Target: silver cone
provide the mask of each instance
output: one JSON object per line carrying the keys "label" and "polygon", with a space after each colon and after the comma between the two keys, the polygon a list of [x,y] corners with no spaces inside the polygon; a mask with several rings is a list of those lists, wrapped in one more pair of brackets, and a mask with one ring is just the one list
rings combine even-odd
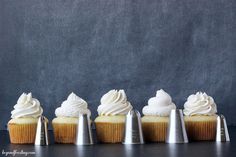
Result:
{"label": "silver cone", "polygon": [[185,124],[184,122],[182,110],[178,109],[176,110],[171,110],[171,112],[169,118],[169,123],[167,131],[166,143],[188,143],[188,138],[186,133]]}
{"label": "silver cone", "polygon": [[40,116],[38,120],[37,127],[36,135],[35,140],[35,145],[39,145],[44,146],[49,144],[48,135],[48,123],[47,119],[43,116]]}
{"label": "silver cone", "polygon": [[137,110],[133,109],[131,110],[130,110],[126,116],[125,125],[124,136],[123,140],[123,144],[142,144],[144,143],[143,136],[141,118],[140,114]]}
{"label": "silver cone", "polygon": [[93,144],[93,140],[91,128],[90,117],[86,114],[80,114],[79,119],[79,121],[76,134],[76,140],[74,144],[79,145],[91,145]]}
{"label": "silver cone", "polygon": [[219,115],[217,118],[217,124],[216,137],[216,141],[219,142],[229,142],[230,140],[230,139],[227,126],[226,120],[224,116],[223,115]]}

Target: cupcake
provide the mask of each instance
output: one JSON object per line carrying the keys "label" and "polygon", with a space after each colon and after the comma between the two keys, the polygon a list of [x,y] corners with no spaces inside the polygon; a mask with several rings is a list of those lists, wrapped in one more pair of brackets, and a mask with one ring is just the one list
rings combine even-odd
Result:
{"label": "cupcake", "polygon": [[104,143],[118,143],[122,142],[123,135],[124,131],[125,119],[126,114],[132,109],[132,107],[129,101],[127,101],[127,97],[124,91],[125,90],[110,90],[109,92],[102,96],[101,100],[101,104],[99,105],[97,110],[99,115],[95,120],[96,129],[98,141]]}
{"label": "cupcake", "polygon": [[169,94],[168,94],[163,90],[161,89],[156,92],[156,96],[149,99],[148,101],[148,105],[144,107],[142,111],[144,115],[142,118],[142,125],[145,141],[150,142],[164,142],[166,137],[167,128],[169,119],[169,115],[172,109],[176,109],[175,105],[172,101],[172,99]]}
{"label": "cupcake", "polygon": [[16,105],[15,104],[14,109],[11,113],[11,117],[12,119],[8,122],[8,126],[10,138],[11,143],[18,144],[31,144],[35,142],[35,138],[37,126],[37,122],[40,115],[41,116],[43,112],[43,110],[40,105],[40,103],[37,99],[33,98],[31,93],[25,94],[27,93],[23,93],[19,98]]}
{"label": "cupcake", "polygon": [[187,132],[189,139],[194,141],[199,140],[215,140],[216,132],[216,125],[217,117],[216,112],[217,114],[217,108],[213,98],[209,96],[206,93],[198,92],[194,95],[190,95],[184,105],[184,109],[183,111],[185,116],[184,117]]}
{"label": "cupcake", "polygon": [[87,102],[73,93],[71,93],[68,97],[61,105],[61,107],[58,107],[55,111],[56,119],[55,117],[52,121],[53,130],[54,134],[54,139],[56,143],[74,143],[74,142],[76,139],[76,132],[78,121],[79,114],[88,114],[90,117],[91,113],[90,110],[87,108],[88,106]]}

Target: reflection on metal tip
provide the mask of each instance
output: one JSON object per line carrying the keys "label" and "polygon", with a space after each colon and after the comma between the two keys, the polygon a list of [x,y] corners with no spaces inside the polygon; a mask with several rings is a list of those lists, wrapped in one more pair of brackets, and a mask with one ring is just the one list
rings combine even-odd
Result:
{"label": "reflection on metal tip", "polygon": [[217,115],[217,121],[216,140],[218,142],[229,142],[230,140],[229,134],[226,121],[225,117],[223,115],[219,115],[218,117]]}
{"label": "reflection on metal tip", "polygon": [[80,114],[79,117],[79,121],[76,133],[76,140],[74,144],[79,145],[90,145],[94,144],[93,141],[92,133],[91,128],[90,117],[86,114]]}
{"label": "reflection on metal tip", "polygon": [[169,118],[169,123],[167,131],[166,143],[188,143],[188,139],[185,127],[185,123],[184,122],[182,110],[178,109],[176,110],[171,110],[171,112]]}
{"label": "reflection on metal tip", "polygon": [[47,120],[44,116],[40,116],[38,120],[37,127],[36,135],[35,140],[35,145],[37,145],[44,146],[49,144],[48,135],[48,122]]}
{"label": "reflection on metal tip", "polygon": [[141,118],[140,114],[137,110],[133,109],[131,110],[130,110],[126,116],[125,125],[124,136],[123,140],[123,144],[142,144],[144,143],[143,136],[141,120]]}

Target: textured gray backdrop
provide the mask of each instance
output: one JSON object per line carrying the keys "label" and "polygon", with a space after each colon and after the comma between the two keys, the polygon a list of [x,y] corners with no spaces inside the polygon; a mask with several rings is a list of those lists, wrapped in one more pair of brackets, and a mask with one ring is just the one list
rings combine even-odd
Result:
{"label": "textured gray backdrop", "polygon": [[54,111],[68,95],[72,90],[88,102],[94,118],[97,114],[96,110],[102,95],[112,88],[125,89],[128,97],[135,108],[141,110],[149,98],[155,95],[156,90],[162,88],[170,93],[178,107],[182,108],[187,96],[198,91],[204,91],[215,98],[219,113],[226,115],[229,125],[236,125],[236,94],[235,90],[236,84],[236,0],[231,0],[99,0],[0,0],[0,129],[6,129],[5,125],[10,118],[10,112],[22,92],[32,91],[33,95],[39,99],[44,109],[44,115],[51,119],[55,116]]}

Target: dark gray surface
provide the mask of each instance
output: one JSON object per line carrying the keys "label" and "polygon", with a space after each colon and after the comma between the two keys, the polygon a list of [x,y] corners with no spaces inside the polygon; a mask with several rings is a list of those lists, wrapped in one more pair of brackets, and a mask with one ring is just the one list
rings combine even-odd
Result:
{"label": "dark gray surface", "polygon": [[101,96],[110,89],[117,88],[124,88],[133,106],[140,110],[150,97],[155,95],[156,90],[162,88],[171,94],[175,103],[181,109],[188,95],[200,90],[205,91],[215,98],[219,112],[225,115],[230,125],[236,125],[236,116],[234,116],[236,108],[235,102],[236,74],[236,0],[147,0],[49,0],[0,0],[0,7],[0,129],[5,129],[5,125],[10,118],[10,112],[22,92],[32,91],[34,96],[40,100],[44,109],[44,113],[50,120],[55,116],[54,111],[72,90],[87,101],[93,113],[93,118],[97,115],[96,111]]}
{"label": "dark gray surface", "polygon": [[[38,146],[28,145],[20,145],[10,144],[9,142],[8,131],[0,131],[0,150],[6,152],[15,151],[13,150],[19,151],[23,150],[25,152],[35,152],[35,155],[29,155],[27,156],[48,157],[63,157],[67,156],[74,157],[107,157],[125,157],[123,156],[132,157],[158,157],[156,156],[163,157],[201,157],[232,157],[236,156],[236,141],[235,143],[236,137],[236,127],[230,127],[229,130],[231,137],[231,143],[200,142],[195,142],[187,144],[174,144],[156,143],[158,144],[152,143],[153,144],[135,145],[109,144],[96,144],[92,146],[76,146],[72,144],[71,145],[67,144],[54,144],[51,138],[51,145],[42,147]],[[50,132],[50,138],[52,136],[52,132]],[[23,156],[22,154],[18,157]]]}

